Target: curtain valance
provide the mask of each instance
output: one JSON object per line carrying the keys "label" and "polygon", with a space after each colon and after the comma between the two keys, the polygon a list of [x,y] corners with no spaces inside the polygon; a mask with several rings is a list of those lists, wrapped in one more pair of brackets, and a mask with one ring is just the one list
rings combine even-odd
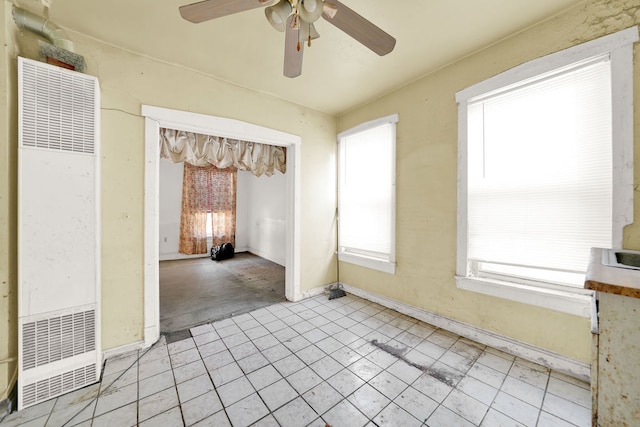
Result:
{"label": "curtain valance", "polygon": [[207,166],[211,164],[221,169],[234,166],[241,170],[251,171],[255,176],[265,175],[270,176],[277,170],[282,173],[286,173],[286,148],[282,147],[246,141],[170,129],[160,128],[160,154],[162,158],[171,160],[175,163],[186,162],[196,166]]}

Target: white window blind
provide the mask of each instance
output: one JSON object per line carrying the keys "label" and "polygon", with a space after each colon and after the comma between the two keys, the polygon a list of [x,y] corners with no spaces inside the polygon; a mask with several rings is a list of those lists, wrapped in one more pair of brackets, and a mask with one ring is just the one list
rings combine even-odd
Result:
{"label": "white window blind", "polygon": [[395,121],[386,120],[373,126],[360,127],[339,136],[339,254],[350,254],[388,262],[394,262],[395,192]]}
{"label": "white window blind", "polygon": [[565,68],[471,100],[468,106],[468,259],[475,274],[503,274],[582,287],[591,247],[610,247],[612,240],[612,142],[611,72],[608,56]]}

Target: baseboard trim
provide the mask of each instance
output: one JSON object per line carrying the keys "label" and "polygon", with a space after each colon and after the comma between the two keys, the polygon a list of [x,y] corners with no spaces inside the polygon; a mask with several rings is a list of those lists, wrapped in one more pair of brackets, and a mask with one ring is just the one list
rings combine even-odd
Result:
{"label": "baseboard trim", "polygon": [[415,307],[408,304],[343,283],[344,290],[350,293],[430,324],[513,355],[528,360],[587,382],[590,382],[590,365],[544,349],[486,330]]}
{"label": "baseboard trim", "polygon": [[333,282],[326,285],[321,286],[317,287],[307,290],[301,292],[301,299],[304,299],[313,297],[325,293],[328,288],[333,285],[337,284],[337,282]]}

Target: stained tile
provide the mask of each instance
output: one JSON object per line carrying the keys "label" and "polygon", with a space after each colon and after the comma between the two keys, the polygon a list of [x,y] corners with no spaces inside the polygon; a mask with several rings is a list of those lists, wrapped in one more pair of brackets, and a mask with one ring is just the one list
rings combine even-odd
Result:
{"label": "stained tile", "polygon": [[209,371],[213,383],[217,388],[232,381],[243,376],[245,374],[237,363],[231,363],[222,367]]}
{"label": "stained tile", "polygon": [[317,418],[318,415],[302,398],[298,397],[298,398],[288,403],[274,412],[273,415],[282,427],[297,427],[303,425],[307,425]]}
{"label": "stained tile", "polygon": [[234,427],[248,426],[262,418],[270,412],[257,394],[254,393],[233,404],[226,409],[228,415],[231,422]]}
{"label": "stained tile", "polygon": [[133,384],[121,388],[107,391],[99,396],[96,409],[96,415],[100,415],[121,407],[137,400],[137,384]]}
{"label": "stained tile", "polygon": [[269,385],[278,381],[283,378],[272,365],[268,365],[247,375],[247,377],[254,387],[258,391]]}
{"label": "stained tile", "polygon": [[256,353],[245,358],[238,360],[237,364],[238,364],[245,374],[248,374],[269,364],[269,361],[260,353]]}
{"label": "stained tile", "polygon": [[550,393],[545,394],[542,410],[566,421],[570,421],[578,426],[589,425],[591,418],[591,411],[590,409],[567,400]]}
{"label": "stained tile", "polygon": [[138,405],[138,418],[140,422],[153,417],[171,408],[178,406],[178,397],[175,388],[167,388],[167,389],[139,400]]}
{"label": "stained tile", "polygon": [[292,354],[291,351],[281,344],[274,346],[262,351],[263,356],[265,356],[271,363],[275,363],[279,360]]}
{"label": "stained tile", "polygon": [[541,407],[544,396],[544,390],[538,388],[525,382],[509,376],[507,376],[501,388],[502,391],[511,395],[537,408]]}
{"label": "stained tile", "polygon": [[477,379],[495,388],[500,388],[502,385],[507,375],[504,373],[495,370],[480,363],[476,362],[470,369],[467,373],[469,376]]}
{"label": "stained tile", "polygon": [[217,388],[218,393],[225,407],[229,406],[254,393],[255,391],[251,384],[245,376]]}
{"label": "stained tile", "polygon": [[288,340],[283,342],[283,345],[289,349],[292,352],[296,353],[312,344],[308,340],[301,336],[298,335]]}
{"label": "stained tile", "polygon": [[309,365],[321,359],[326,356],[325,352],[324,352],[314,345],[310,345],[298,351],[294,352],[298,358],[308,365]]}
{"label": "stained tile", "polygon": [[222,338],[222,340],[229,349],[236,346],[247,342],[250,341],[249,337],[244,333],[241,332],[236,334],[230,335],[226,337]]}
{"label": "stained tile", "polygon": [[343,396],[326,382],[325,381],[303,394],[303,397],[316,412],[321,415],[330,409],[343,399]]}
{"label": "stained tile", "polygon": [[139,380],[142,380],[169,370],[171,369],[171,362],[168,356],[153,360],[149,362],[140,364],[138,371],[138,376]]}
{"label": "stained tile", "polygon": [[495,370],[504,373],[508,373],[513,363],[511,360],[505,359],[490,352],[489,348],[482,353],[477,360],[477,362],[482,364]]}
{"label": "stained tile", "polygon": [[322,379],[312,370],[308,366],[302,369],[287,377],[288,382],[294,387],[299,394],[302,394],[322,382]]}
{"label": "stained tile", "polygon": [[200,335],[197,335],[193,337],[195,343],[198,348],[206,344],[220,339],[219,335],[214,331],[212,329],[212,331],[204,333]]}
{"label": "stained tile", "polygon": [[[364,357],[384,369],[387,368],[399,360],[397,357],[383,350],[378,348]],[[394,350],[396,350],[401,354],[405,352],[407,348],[400,348],[396,349],[394,346]]]}
{"label": "stained tile", "polygon": [[227,350],[227,348],[223,341],[220,339],[208,343],[203,345],[198,348],[200,354],[203,359],[207,357]]}
{"label": "stained tile", "polygon": [[[77,403],[59,408],[54,408],[54,410],[46,421],[48,426],[73,426],[92,419],[97,401],[89,399],[89,400],[81,401]],[[4,426],[5,422],[0,424]],[[57,402],[55,407],[58,407]]]}
{"label": "stained tile", "polygon": [[333,352],[328,353],[334,360],[338,361],[341,365],[346,366],[350,365],[356,361],[362,358],[362,356],[349,347],[341,347],[341,348]]}
{"label": "stained tile", "polygon": [[364,384],[364,381],[354,374],[346,369],[344,369],[332,377],[327,380],[330,385],[344,396],[346,397],[352,393],[357,389]]}
{"label": "stained tile", "polygon": [[357,361],[349,366],[348,367],[349,370],[365,381],[368,381],[383,371],[383,369],[370,360],[365,358],[362,358]]}
{"label": "stained tile", "polygon": [[476,425],[480,424],[488,409],[488,406],[484,404],[456,389],[455,388],[443,402],[444,406],[456,413],[465,419],[470,421]]}
{"label": "stained tile", "polygon": [[286,380],[282,379],[264,388],[258,392],[269,409],[273,411],[297,397],[298,393],[292,388]]}
{"label": "stained tile", "polygon": [[195,342],[192,338],[188,338],[180,341],[173,342],[167,345],[168,350],[170,355],[173,355],[196,347]]}
{"label": "stained tile", "polygon": [[332,337],[328,337],[316,343],[316,346],[327,354],[331,354],[343,347],[343,344],[334,338]]}
{"label": "stained tile", "polygon": [[222,404],[215,391],[211,391],[186,402],[181,405],[182,409],[182,413],[186,425],[190,426],[211,416],[223,409]]}
{"label": "stained tile", "polygon": [[[489,409],[489,410],[482,422],[480,427],[524,427],[523,425],[501,413],[493,409]],[[539,423],[537,427],[542,427]]]}
{"label": "stained tile", "polygon": [[410,365],[406,362],[402,360],[398,360],[386,370],[409,385],[412,383],[424,373],[423,371],[415,367]]}
{"label": "stained tile", "polygon": [[394,401],[394,403],[401,407],[414,417],[422,422],[426,421],[428,418],[438,406],[436,402],[427,396],[421,393],[412,387],[409,387],[402,392]]}
{"label": "stained tile", "polygon": [[323,415],[322,418],[328,425],[337,426],[343,425],[343,424],[347,419],[350,427],[357,427],[367,425],[368,419],[350,403],[344,399]]}
{"label": "stained tile", "polygon": [[475,425],[449,409],[441,405],[434,411],[425,424],[430,427],[446,427],[450,426],[461,427],[475,427]]}
{"label": "stained tile", "polygon": [[172,371],[166,371],[162,373],[142,380],[138,384],[138,398],[140,399],[156,393],[170,387],[174,387],[175,385],[174,376]]}
{"label": "stained tile", "polygon": [[389,373],[384,371],[369,381],[370,386],[371,385],[391,400],[393,400],[403,391],[407,388],[407,384],[402,381]]}
{"label": "stained tile", "polygon": [[225,412],[226,411],[220,411],[204,419],[193,425],[195,427],[231,427],[230,422]]}
{"label": "stained tile", "polygon": [[203,361],[208,371],[211,371],[229,364],[234,362],[234,358],[229,351],[226,350],[204,358]]}
{"label": "stained tile", "polygon": [[575,427],[576,424],[570,423],[544,411],[543,410],[540,414],[536,427]]}
{"label": "stained tile", "polygon": [[469,376],[465,376],[458,384],[456,388],[486,405],[491,405],[499,390],[479,380]]}
{"label": "stained tile", "polygon": [[197,361],[175,368],[174,368],[173,372],[175,379],[176,383],[180,383],[196,377],[202,375],[206,375],[207,371],[205,366],[202,360],[198,359]]}
{"label": "stained tile", "polygon": [[533,406],[526,403],[510,395],[503,392],[499,392],[494,401],[491,407],[523,424],[527,426],[534,426],[538,416],[539,410]]}
{"label": "stained tile", "polygon": [[280,344],[280,342],[274,335],[268,334],[253,340],[253,344],[261,351],[263,351],[270,348]]}
{"label": "stained tile", "polygon": [[246,357],[256,353],[260,350],[251,342],[246,342],[236,346],[229,349],[230,352],[236,360],[238,360]]}
{"label": "stained tile", "polygon": [[591,400],[591,390],[573,384],[559,379],[555,377],[551,377],[548,384],[547,393],[550,393],[587,408],[591,408],[592,401]]}
{"label": "stained tile", "polygon": [[177,388],[180,401],[182,403],[186,402],[198,396],[215,389],[208,375],[203,375],[184,382],[177,385]]}
{"label": "stained tile", "polygon": [[423,375],[416,380],[411,386],[440,404],[448,395],[452,391],[453,387],[429,375]]}
{"label": "stained tile", "polygon": [[509,376],[510,376],[544,390],[547,386],[547,383],[550,375],[546,372],[535,369],[517,362],[513,364],[513,365],[509,371]]}
{"label": "stained tile", "polygon": [[348,397],[349,402],[351,403],[360,411],[370,419],[372,419],[386,407],[391,401],[377,390],[368,384],[364,384],[363,386],[356,390],[353,394]]}
{"label": "stained tile", "polygon": [[321,359],[311,364],[310,366],[322,379],[327,379],[335,374],[345,368],[329,356],[326,356]]}
{"label": "stained tile", "polygon": [[137,425],[136,418],[136,407],[137,405],[135,401],[126,405],[105,413],[94,418],[92,425],[96,427],[109,427],[118,426],[127,427]]}
{"label": "stained tile", "polygon": [[399,425],[405,427],[418,427],[422,425],[422,422],[417,419],[395,403],[391,403],[380,413],[373,420],[377,426],[383,427],[384,426],[397,426]]}
{"label": "stained tile", "polygon": [[289,354],[289,355],[273,363],[273,365],[278,371],[282,376],[286,377],[300,370],[306,366],[298,357],[293,354]]}

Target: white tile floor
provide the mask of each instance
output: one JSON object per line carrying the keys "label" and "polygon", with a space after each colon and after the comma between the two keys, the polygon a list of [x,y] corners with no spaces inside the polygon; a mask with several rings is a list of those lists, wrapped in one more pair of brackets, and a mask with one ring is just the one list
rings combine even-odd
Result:
{"label": "white tile floor", "polygon": [[351,295],[330,301],[323,295],[295,303],[280,303],[246,314],[191,329],[191,338],[167,344],[164,336],[154,347],[107,360],[101,383],[60,397],[10,415],[0,426],[229,426],[335,426],[590,426],[590,392],[588,384],[434,327]]}

